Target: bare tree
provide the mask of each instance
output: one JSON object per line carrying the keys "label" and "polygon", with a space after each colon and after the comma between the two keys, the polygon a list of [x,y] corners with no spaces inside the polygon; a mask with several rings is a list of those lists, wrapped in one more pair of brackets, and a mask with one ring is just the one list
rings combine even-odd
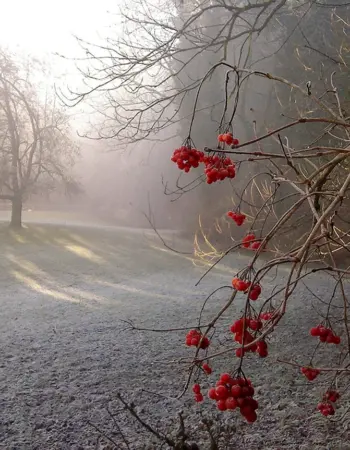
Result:
{"label": "bare tree", "polygon": [[34,75],[35,68],[31,66],[23,71],[20,63],[16,64],[9,54],[1,50],[0,57],[0,199],[12,201],[11,227],[21,227],[23,203],[34,189],[39,190],[41,182],[44,189],[48,187],[48,183],[63,182],[70,188],[75,183],[70,172],[78,153],[78,149],[71,137],[68,116],[56,106],[55,101],[46,94],[42,101],[31,80]]}
{"label": "bare tree", "polygon": [[[190,93],[196,91],[206,70],[205,60],[210,54],[213,62],[224,60],[243,66],[250,61],[252,42],[262,34],[269,23],[277,18],[279,11],[286,5],[286,0],[276,0],[245,2],[214,0],[179,1],[173,0],[157,0],[151,1],[138,0],[130,5],[126,2],[122,5],[119,16],[122,26],[117,28],[122,32],[106,38],[106,43],[95,45],[80,39],[81,46],[86,56],[77,60],[78,66],[86,85],[85,91],[77,92],[72,91],[64,96],[67,103],[73,105],[98,93],[95,99],[95,107],[101,115],[103,125],[97,133],[97,137],[103,138],[118,137],[119,141],[128,142],[148,138],[163,129],[175,125],[181,118],[181,104],[186,101]],[[196,66],[204,68],[193,73],[192,68]]]}

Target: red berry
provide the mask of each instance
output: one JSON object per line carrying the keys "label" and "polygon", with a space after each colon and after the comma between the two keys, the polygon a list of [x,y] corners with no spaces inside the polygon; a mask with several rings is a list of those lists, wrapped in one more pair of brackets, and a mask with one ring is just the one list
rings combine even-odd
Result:
{"label": "red berry", "polygon": [[241,346],[239,349],[238,347],[235,351],[235,353],[238,358],[242,358],[244,355],[245,351]]}
{"label": "red berry", "polygon": [[303,367],[302,369],[301,367],[301,372],[305,375],[308,380],[311,381],[315,379],[320,373],[321,372],[317,369],[315,369]]}
{"label": "red berry", "polygon": [[325,397],[326,399],[334,403],[335,402],[339,399],[340,395],[337,391],[333,390],[331,390],[326,392]]}
{"label": "red berry", "polygon": [[256,241],[251,244],[251,248],[254,250],[258,250],[260,248],[261,244],[261,242],[260,241]]}
{"label": "red berry", "polygon": [[341,341],[341,338],[338,336],[334,336],[333,339],[333,343],[337,345],[339,345]]}
{"label": "red berry", "polygon": [[248,385],[250,384],[249,381],[244,378],[241,377],[237,379],[238,385],[242,387],[246,386],[248,383]]}
{"label": "red berry", "polygon": [[240,408],[240,413],[244,416],[248,416],[254,411],[251,407],[250,404],[248,404],[244,405],[244,406]]}
{"label": "red berry", "polygon": [[226,384],[231,380],[231,377],[229,373],[223,373],[225,374],[221,374],[220,379],[220,381]]}
{"label": "red berry", "polygon": [[251,411],[250,414],[245,416],[245,420],[246,419],[248,423],[252,423],[256,421],[257,419],[257,415],[255,411]]}
{"label": "red berry", "polygon": [[251,387],[247,386],[243,386],[245,387],[242,387],[241,394],[242,397],[249,397],[250,395],[250,390],[249,388]]}
{"label": "red berry", "polygon": [[233,397],[237,398],[241,396],[242,389],[239,385],[235,385],[231,387],[231,393]]}
{"label": "red berry", "polygon": [[218,401],[217,402],[217,408],[222,411],[223,411],[227,410],[226,401],[222,399]]}
{"label": "red berry", "polygon": [[262,324],[260,320],[256,320],[252,319],[251,321],[250,319],[249,326],[250,328],[255,331],[260,330],[262,328]]}
{"label": "red berry", "polygon": [[255,301],[257,300],[259,296],[259,292],[257,290],[253,289],[250,291],[249,298],[250,300]]}
{"label": "red berry", "polygon": [[200,339],[200,337],[196,336],[197,337],[192,337],[191,342],[191,346],[195,346],[197,347],[199,343]]}
{"label": "red berry", "polygon": [[[233,213],[228,216],[230,217],[235,221],[238,226],[241,226],[244,222],[247,216],[241,213]],[[228,176],[228,173],[227,174]]]}
{"label": "red berry", "polygon": [[319,329],[318,327],[314,327],[310,329],[310,335],[316,337],[317,337],[321,334],[319,334]]}
{"label": "red berry", "polygon": [[268,356],[268,349],[267,345],[265,341],[259,341],[257,344],[257,352],[261,358],[262,356],[263,358]]}
{"label": "red berry", "polygon": [[188,332],[188,336],[190,336],[197,335],[198,334],[198,330],[192,329]]}
{"label": "red berry", "polygon": [[217,399],[221,400],[225,400],[228,397],[229,393],[228,389],[224,386],[217,386],[216,389],[216,395]]}
{"label": "red berry", "polygon": [[249,248],[251,244],[251,242],[255,240],[255,235],[253,234],[249,234],[245,236],[242,241],[242,246],[246,248]]}
{"label": "red berry", "polygon": [[212,368],[206,363],[205,362],[202,366],[203,370],[207,373],[206,374],[210,375],[212,372]]}
{"label": "red berry", "polygon": [[228,133],[223,135],[224,137],[224,141],[227,145],[231,145],[233,142],[233,138],[231,133]]}
{"label": "red berry", "polygon": [[226,400],[226,408],[230,410],[234,410],[237,406],[237,402],[235,398],[233,397],[228,397]]}
{"label": "red berry", "polygon": [[204,399],[203,395],[200,393],[198,394],[196,394],[195,399],[196,402],[202,402]]}
{"label": "red berry", "polygon": [[242,408],[247,405],[247,401],[248,402],[246,398],[242,397],[238,397],[237,399],[237,403],[240,408]]}
{"label": "red berry", "polygon": [[217,400],[216,389],[214,388],[210,388],[208,392],[208,397],[213,400]]}
{"label": "red berry", "polygon": [[329,330],[326,328],[320,325],[318,328],[319,328],[319,336],[322,337],[327,337],[329,333]]}
{"label": "red berry", "polygon": [[200,394],[201,390],[200,385],[198,384],[194,384],[192,388],[193,392],[196,394]]}
{"label": "red berry", "polygon": [[323,403],[319,403],[317,407],[320,412],[325,416],[332,415],[336,414],[335,413],[334,407],[330,403],[322,402]]}
{"label": "red berry", "polygon": [[250,400],[249,398],[249,403],[251,407],[252,410],[254,410],[258,409],[258,403],[255,399],[251,398]]}
{"label": "red berry", "polygon": [[232,285],[236,290],[236,286],[239,281],[240,281],[239,278],[236,277],[232,279]]}
{"label": "red berry", "polygon": [[209,339],[205,336],[202,340],[200,346],[201,349],[206,349],[210,344],[210,343]]}
{"label": "red berry", "polygon": [[333,343],[334,337],[333,333],[332,332],[328,334],[326,340],[327,343]]}
{"label": "red berry", "polygon": [[256,284],[252,286],[252,290],[256,291],[258,294],[259,295],[261,294],[261,290],[262,290],[260,285],[258,284]]}

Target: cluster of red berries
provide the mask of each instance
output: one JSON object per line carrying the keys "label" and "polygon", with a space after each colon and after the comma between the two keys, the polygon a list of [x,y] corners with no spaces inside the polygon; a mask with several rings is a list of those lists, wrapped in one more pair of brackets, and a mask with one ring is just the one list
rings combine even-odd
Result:
{"label": "cluster of red berries", "polygon": [[247,248],[249,248],[254,240],[256,239],[255,235],[251,233],[245,236],[242,241],[242,247]]}
{"label": "cluster of red berries", "polygon": [[[251,281],[245,281],[239,278],[236,277],[232,279],[232,287],[238,291],[242,291],[245,293],[247,292],[251,285]],[[249,295],[249,299],[255,301],[257,300],[261,293],[261,286],[258,284],[254,284],[251,288]]]}
{"label": "cluster of red berries", "polygon": [[227,216],[234,220],[237,225],[240,226],[243,224],[246,218],[246,215],[241,213],[237,213],[232,211],[229,211],[227,214]]}
{"label": "cluster of red berries", "polygon": [[308,367],[303,367],[302,366],[301,371],[309,381],[311,381],[315,379],[320,373],[321,372],[317,369],[315,369]]}
{"label": "cluster of red berries", "polygon": [[195,401],[198,402],[202,402],[204,399],[203,394],[201,392],[201,388],[199,384],[194,384],[192,388],[193,391],[195,395]]}
{"label": "cluster of red berries", "polygon": [[242,247],[247,248],[249,248],[255,250],[259,249],[261,245],[261,243],[260,241],[256,241],[256,236],[252,233],[250,233],[245,236],[242,241]]}
{"label": "cluster of red berries", "polygon": [[240,291],[247,292],[250,286],[251,282],[249,281],[245,281],[239,278],[236,277],[232,279],[232,286],[238,291]]}
{"label": "cluster of red berries", "polygon": [[253,342],[254,338],[250,331],[246,328],[249,328],[254,331],[259,331],[262,327],[262,322],[257,319],[241,318],[233,323],[230,329],[231,332],[235,334],[234,338],[236,342],[248,346],[246,349],[240,348],[236,349],[236,357],[243,357],[245,352],[255,352],[261,357],[268,357],[268,350],[266,342],[262,340],[250,346],[248,345]]}
{"label": "cluster of red berries", "polygon": [[218,141],[221,143],[225,143],[228,145],[238,146],[239,144],[239,140],[233,137],[232,133],[227,133],[223,134],[219,134],[218,137]]}
{"label": "cluster of red berries", "polygon": [[331,329],[327,328],[320,324],[316,327],[311,328],[310,331],[310,335],[315,337],[319,337],[320,342],[324,342],[337,345],[340,344],[341,340],[339,336],[335,335]]}
{"label": "cluster of red berries", "polygon": [[177,163],[178,168],[185,171],[186,173],[189,172],[192,167],[197,168],[200,162],[202,162],[204,157],[204,153],[195,149],[186,146],[182,146],[174,151],[173,155],[171,159],[173,162]]}
{"label": "cluster of red berries", "polygon": [[274,312],[272,311],[268,312],[261,313],[259,316],[259,319],[267,321],[271,319],[273,316]]}
{"label": "cluster of red berries", "polygon": [[340,393],[335,390],[328,390],[325,394],[324,399],[334,403],[340,398]]}
{"label": "cluster of red berries", "polygon": [[205,362],[202,366],[202,368],[207,375],[210,375],[212,372],[212,368],[206,363]]}
{"label": "cluster of red berries", "polygon": [[340,393],[334,390],[328,390],[325,394],[323,400],[323,401],[318,404],[317,408],[321,413],[322,415],[326,416],[335,414],[335,410],[333,405],[331,404],[336,402],[340,397]]}
{"label": "cluster of red berries", "polygon": [[216,387],[208,390],[208,397],[216,402],[217,408],[222,411],[233,410],[239,407],[241,415],[250,423],[255,422],[257,418],[256,409],[258,409],[258,402],[253,398],[254,394],[254,388],[252,385],[251,381],[242,377],[232,378],[229,373],[225,373],[220,376],[220,380],[216,383]]}
{"label": "cluster of red berries", "polygon": [[186,345],[189,346],[193,346],[198,347],[198,346],[202,349],[206,349],[210,344],[210,340],[205,336],[202,335],[201,332],[195,329],[192,329],[187,333],[186,338]]}
{"label": "cluster of red berries", "polygon": [[249,295],[249,299],[255,301],[257,300],[261,293],[261,286],[257,284],[253,285],[250,291]]}
{"label": "cluster of red berries", "polygon": [[327,402],[320,402],[317,407],[318,410],[320,411],[322,415],[326,416],[335,414],[335,410],[332,404]]}
{"label": "cluster of red berries", "polygon": [[211,184],[218,181],[222,181],[227,178],[231,179],[235,177],[235,166],[232,160],[228,157],[221,157],[217,155],[211,155],[209,156],[204,156],[203,160],[205,167],[206,180],[208,184]]}

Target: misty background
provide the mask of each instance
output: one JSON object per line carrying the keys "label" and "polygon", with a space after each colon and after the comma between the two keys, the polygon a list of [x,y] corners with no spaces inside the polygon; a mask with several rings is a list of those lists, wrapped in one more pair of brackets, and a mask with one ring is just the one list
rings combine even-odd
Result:
{"label": "misty background", "polygon": [[[182,196],[175,184],[183,185],[196,177],[196,173],[179,177],[177,169],[170,161],[173,150],[181,145],[187,135],[197,88],[190,89],[185,95],[175,97],[168,105],[160,104],[164,114],[160,120],[152,107],[148,119],[156,125],[149,134],[133,133],[132,122],[128,116],[122,117],[119,110],[130,105],[142,109],[132,90],[118,87],[113,94],[97,90],[73,108],[66,109],[70,121],[72,137],[81,150],[72,172],[80,189],[73,195],[68,195],[62,186],[30,193],[24,204],[24,210],[74,212],[92,220],[99,219],[112,223],[137,227],[150,226],[143,213],[151,215],[156,227],[193,231],[197,230],[200,222],[206,229],[222,235],[222,230],[229,227],[224,215],[230,207],[234,208],[248,180],[259,170],[255,163],[243,166],[234,184],[227,183],[208,186],[204,183]],[[250,34],[243,21],[237,23],[237,36],[219,49],[212,41],[227,17],[224,9],[208,9],[194,26],[198,35],[192,42],[191,31],[179,35],[175,45],[180,49],[179,56],[165,61],[167,72],[175,74],[166,85],[162,85],[164,91],[181,91],[182,86],[195,86],[208,70],[223,59],[231,64],[276,74],[302,85],[312,79],[314,90],[322,89],[334,67],[334,59],[321,55],[318,48],[336,50],[341,38],[333,31],[334,13],[331,9],[290,2],[276,3],[279,10],[267,18],[258,32]],[[1,18],[0,39],[2,48],[25,60],[29,55],[40,60],[45,67],[45,75],[39,69],[34,76],[50,89],[54,86],[65,100],[85,91],[94,69],[103,73],[103,50],[106,43],[125,48],[144,36],[134,23],[144,20],[145,2],[139,0],[131,4],[120,1],[103,0],[97,4],[88,4],[79,0],[52,5],[40,0],[29,3],[23,1],[4,5]],[[290,91],[262,79],[254,78],[246,82],[239,101],[233,132],[242,142],[281,124],[286,116],[295,114],[296,97],[292,99]],[[215,146],[224,98],[225,70],[218,69],[203,86],[191,135],[197,148]],[[210,6],[211,2],[158,1],[149,3],[148,8],[156,10],[153,26],[155,39],[164,37],[157,30],[164,30],[164,24],[181,28],[195,8]],[[295,147],[305,139],[305,134],[293,131],[291,138]],[[152,79],[152,66],[141,82],[147,85],[147,78]],[[12,205],[2,200],[1,206],[5,211]],[[264,150],[270,151],[276,143],[265,144]],[[315,27],[322,19],[326,24],[321,28]],[[105,76],[112,76],[106,69]],[[279,213],[285,210],[282,204]],[[335,65],[341,71],[345,68]],[[319,76],[321,67],[323,76]]]}

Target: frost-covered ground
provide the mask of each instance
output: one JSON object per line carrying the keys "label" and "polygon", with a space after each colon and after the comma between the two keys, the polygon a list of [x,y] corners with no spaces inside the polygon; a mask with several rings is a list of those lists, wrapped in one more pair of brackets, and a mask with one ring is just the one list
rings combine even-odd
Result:
{"label": "frost-covered ground", "polygon": [[[205,269],[195,264],[190,256],[174,253],[167,249],[149,232],[112,228],[95,228],[46,224],[31,226],[19,234],[11,234],[5,229],[0,230],[1,255],[0,260],[0,448],[8,450],[88,450],[103,448],[99,435],[89,422],[102,429],[114,439],[118,440],[118,435],[107,409],[115,413],[119,407],[115,393],[120,392],[134,401],[139,412],[160,427],[174,417],[180,408],[185,409],[186,423],[197,433],[201,406],[193,405],[191,393],[181,401],[170,399],[181,390],[185,376],[179,363],[166,363],[193,353],[183,345],[184,333],[156,334],[127,331],[120,319],[131,319],[143,327],[173,328],[195,324],[198,312],[206,295],[219,286],[229,284],[234,268],[243,267],[246,256],[233,256],[209,275],[196,289],[194,285]],[[214,407],[209,409],[219,425],[229,425],[233,434],[226,448],[251,450],[260,449],[282,450],[301,449],[338,450],[350,448],[348,431],[343,425],[323,420],[314,409],[323,385],[314,382],[310,387],[293,367],[272,364],[276,357],[287,359],[311,352],[308,328],[313,321],[312,297],[306,289],[301,288],[293,300],[289,313],[271,341],[271,356],[263,361],[250,356],[245,366],[246,373],[253,380],[261,406],[258,422],[248,426],[234,413],[217,413]],[[135,429],[124,415],[117,421],[132,441],[131,449],[147,449],[145,437]],[[228,293],[221,291],[209,301],[206,315],[210,318],[225,301]],[[326,298],[330,281],[324,278],[311,280],[308,285]],[[166,241],[183,251],[191,251],[191,243],[178,241],[168,232]],[[227,325],[240,314],[240,302],[225,317]],[[276,280],[270,278],[265,284],[272,286],[283,278],[282,272]],[[235,368],[235,358],[232,354],[231,368]],[[202,449],[210,448],[204,443]]]}

